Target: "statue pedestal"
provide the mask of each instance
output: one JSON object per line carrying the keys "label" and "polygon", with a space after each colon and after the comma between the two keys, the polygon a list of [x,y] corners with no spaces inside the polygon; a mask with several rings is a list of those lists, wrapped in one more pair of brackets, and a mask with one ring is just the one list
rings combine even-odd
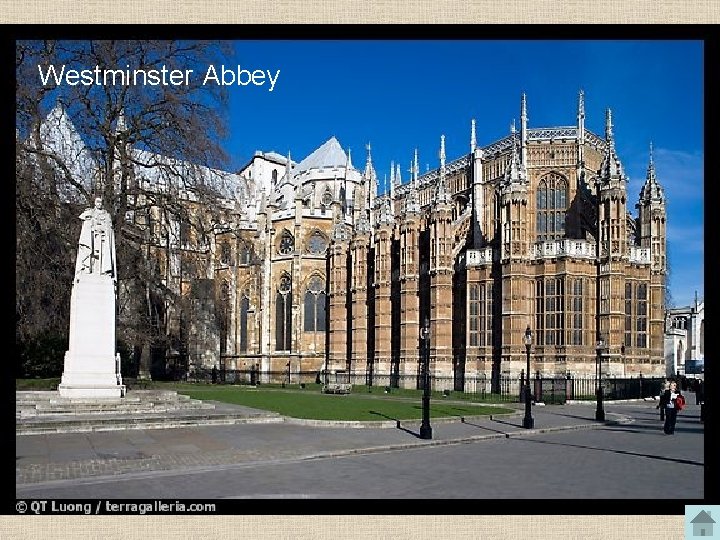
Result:
{"label": "statue pedestal", "polygon": [[69,338],[69,349],[65,355],[63,375],[58,389],[61,397],[80,398],[113,398],[122,397],[125,392],[115,354],[115,324],[116,320],[114,283],[111,276],[106,274],[83,274],[74,281],[71,297],[71,314]]}

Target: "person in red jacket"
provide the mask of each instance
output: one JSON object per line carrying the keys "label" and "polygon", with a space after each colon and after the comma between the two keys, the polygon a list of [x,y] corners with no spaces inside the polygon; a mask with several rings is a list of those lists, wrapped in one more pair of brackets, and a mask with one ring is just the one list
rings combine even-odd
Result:
{"label": "person in red jacket", "polygon": [[665,434],[674,434],[678,411],[684,406],[685,400],[684,398],[678,389],[676,381],[671,381],[668,389],[664,391],[660,398],[659,408],[665,411],[665,420],[663,429]]}

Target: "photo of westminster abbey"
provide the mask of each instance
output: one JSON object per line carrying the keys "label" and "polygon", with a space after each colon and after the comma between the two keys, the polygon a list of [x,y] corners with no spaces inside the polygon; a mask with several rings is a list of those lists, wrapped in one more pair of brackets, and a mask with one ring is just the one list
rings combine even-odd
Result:
{"label": "photo of westminster abbey", "polygon": [[[513,124],[507,137],[479,145],[475,121],[471,121],[467,154],[447,160],[444,136],[440,136],[438,167],[420,174],[417,151],[401,164],[392,163],[390,180],[377,178],[369,144],[362,165],[333,136],[300,161],[272,152],[258,152],[236,173],[226,175],[227,195],[207,240],[196,239],[184,223],[149,224],[150,238],[159,238],[149,251],[167,277],[167,286],[192,297],[193,314],[179,322],[187,344],[180,360],[184,370],[258,370],[261,380],[327,372],[352,373],[356,382],[395,379],[402,386],[416,387],[421,361],[421,328],[428,327],[430,374],[458,391],[472,378],[519,377],[527,359],[523,336],[528,326],[532,332],[531,374],[593,376],[596,368],[598,333],[602,343],[603,375],[621,377],[664,376],[664,313],[666,277],[666,204],[650,152],[646,179],[640,193],[628,193],[628,182],[615,147],[611,110],[606,112],[604,137],[585,128],[584,96],[579,94],[576,126],[529,127],[525,94],[521,97],[519,130]],[[194,197],[188,192],[178,194],[192,207]]]}

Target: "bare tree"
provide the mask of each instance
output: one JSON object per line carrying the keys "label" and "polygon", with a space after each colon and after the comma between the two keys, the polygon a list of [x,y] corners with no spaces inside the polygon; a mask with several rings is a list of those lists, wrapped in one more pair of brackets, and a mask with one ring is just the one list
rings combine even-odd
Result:
{"label": "bare tree", "polygon": [[125,41],[29,41],[16,43],[17,225],[16,290],[16,327],[19,340],[28,340],[47,331],[67,332],[70,287],[79,225],[78,214],[96,196],[100,196],[113,217],[117,247],[119,285],[118,308],[118,337],[146,359],[152,345],[167,346],[170,341],[168,312],[179,305],[180,286],[171,279],[171,250],[180,243],[178,223],[193,226],[193,237],[206,245],[211,216],[198,214],[197,209],[212,209],[211,202],[228,179],[221,170],[226,158],[219,143],[225,132],[226,93],[222,86],[202,86],[202,77],[188,78],[187,84],[173,85],[127,84],[58,85],[50,78],[44,86],[39,75],[51,66],[76,69],[191,70],[200,74],[211,64],[227,62],[233,51],[223,42],[129,40]]}

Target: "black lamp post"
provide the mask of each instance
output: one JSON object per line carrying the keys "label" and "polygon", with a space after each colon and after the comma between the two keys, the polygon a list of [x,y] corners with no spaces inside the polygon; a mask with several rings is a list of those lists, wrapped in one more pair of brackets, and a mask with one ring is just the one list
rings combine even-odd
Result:
{"label": "black lamp post", "polygon": [[597,386],[596,393],[597,399],[596,420],[601,421],[605,421],[605,414],[603,406],[603,392],[601,379],[602,375],[601,364],[601,354],[604,347],[604,342],[601,336],[599,334],[596,344],[596,373]]}
{"label": "black lamp post", "polygon": [[524,334],[523,339],[526,350],[526,369],[527,379],[525,387],[525,415],[523,421],[523,428],[527,428],[530,429],[534,427],[534,420],[531,414],[531,403],[530,378],[530,350],[532,343],[532,332],[528,324],[528,326]]}
{"label": "black lamp post", "polygon": [[429,364],[430,332],[429,323],[426,317],[423,327],[420,330],[423,377],[422,417],[422,423],[420,429],[420,439],[432,439],[432,429],[430,423],[430,383]]}
{"label": "black lamp post", "polygon": [[601,215],[602,203],[600,193],[600,181],[598,178],[597,183],[597,222],[596,245],[596,293],[595,306],[596,340],[596,379],[597,383],[596,394],[597,401],[596,420],[601,421],[605,421],[605,416],[602,400],[601,369],[601,354],[604,344],[601,333],[600,317],[601,303],[601,286],[600,282],[601,278],[601,240],[602,236],[601,221]]}

